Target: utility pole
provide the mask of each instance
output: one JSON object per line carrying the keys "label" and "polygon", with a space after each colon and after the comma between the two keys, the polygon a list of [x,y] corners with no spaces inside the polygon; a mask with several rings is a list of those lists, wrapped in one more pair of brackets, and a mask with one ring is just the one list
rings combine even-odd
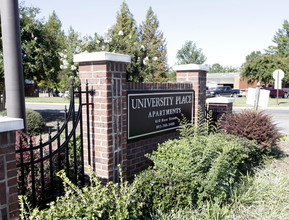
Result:
{"label": "utility pole", "polygon": [[20,33],[20,20],[19,15],[18,0],[0,0],[1,6],[0,4],[2,35],[3,53],[6,95],[6,100],[7,116],[17,118],[22,118],[24,121],[24,126],[26,129],[25,119],[26,121],[25,112],[24,85],[23,69],[22,64],[21,40]]}

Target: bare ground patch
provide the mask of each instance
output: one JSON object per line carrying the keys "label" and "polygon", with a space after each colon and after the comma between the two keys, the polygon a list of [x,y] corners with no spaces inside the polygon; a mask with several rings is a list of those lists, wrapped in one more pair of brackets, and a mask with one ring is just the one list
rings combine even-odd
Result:
{"label": "bare ground patch", "polygon": [[273,167],[285,172],[289,174],[289,138],[285,139],[287,140],[281,140],[278,145],[279,150],[281,151],[282,155],[280,158],[274,159],[271,165]]}

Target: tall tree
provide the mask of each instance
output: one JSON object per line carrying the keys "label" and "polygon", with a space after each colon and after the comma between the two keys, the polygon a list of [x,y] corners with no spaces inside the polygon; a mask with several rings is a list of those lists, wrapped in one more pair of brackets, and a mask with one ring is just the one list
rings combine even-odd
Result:
{"label": "tall tree", "polygon": [[252,53],[246,56],[246,62],[248,62],[253,61],[258,59],[263,55],[261,51],[252,51],[254,52],[250,52]]}
{"label": "tall tree", "polygon": [[271,54],[277,54],[284,57],[289,57],[289,23],[286,19],[283,24],[283,27],[277,31],[273,39],[273,42],[277,45],[273,46],[269,46],[267,52]]}
{"label": "tall tree", "polygon": [[59,25],[56,25],[56,23],[60,23],[55,14],[49,20],[45,25],[43,22],[36,18],[36,17],[39,12],[38,8],[29,7],[21,6],[20,9],[20,18],[21,36],[22,42],[23,64],[23,70],[25,79],[29,79],[34,81],[36,83],[44,82],[45,86],[55,86],[57,81],[57,76],[60,69],[60,59],[58,53],[60,44],[57,40],[56,36],[59,31]]}
{"label": "tall tree", "polygon": [[220,73],[224,72],[224,67],[219,64],[220,63],[217,63],[213,64],[210,68],[209,72],[212,73]]}
{"label": "tall tree", "polygon": [[179,49],[176,56],[177,60],[177,64],[203,64],[206,60],[207,59],[205,55],[203,54],[202,49],[198,49],[195,43],[192,42],[194,41],[186,41],[185,43],[180,50]]}
{"label": "tall tree", "polygon": [[239,68],[237,68],[230,66],[223,66],[218,63],[213,64],[211,67],[210,65],[210,69],[209,72],[212,73],[223,73],[238,72],[239,70]]}
{"label": "tall tree", "polygon": [[[283,57],[277,54],[263,54],[265,55],[258,56],[252,59],[250,59],[242,66],[241,73],[242,77],[246,77],[247,78],[249,83],[255,81],[255,80],[260,81],[265,84],[273,84],[274,80],[272,76],[273,72],[277,69],[282,69],[285,73],[289,71],[289,59],[285,57]],[[288,86],[289,84],[289,79],[288,74],[285,74],[285,76],[283,82],[283,86]]]}
{"label": "tall tree", "polygon": [[151,81],[155,82],[160,81],[166,81],[168,78],[167,50],[163,32],[159,28],[159,22],[157,17],[153,11],[151,7],[147,10],[146,19],[140,27],[141,39],[141,44],[142,42],[141,48],[143,48],[145,58],[143,60],[143,66],[141,72],[144,77],[144,81]]}
{"label": "tall tree", "polygon": [[62,25],[60,20],[56,14],[54,10],[53,12],[49,17],[48,21],[44,24],[43,32],[45,39],[43,43],[43,47],[46,51],[46,56],[48,55],[49,57],[45,57],[44,61],[45,61],[44,65],[49,68],[45,68],[45,73],[48,77],[48,81],[46,78],[45,84],[49,87],[53,87],[57,88],[58,87],[57,83],[59,82],[59,78],[58,76],[60,71],[61,59],[59,53],[64,50],[65,44],[65,35],[63,30],[61,29]]}
{"label": "tall tree", "polygon": [[139,73],[138,67],[140,50],[139,45],[139,35],[136,23],[134,19],[133,15],[130,11],[128,6],[124,1],[121,6],[120,11],[117,12],[116,23],[113,27],[108,30],[106,35],[103,40],[109,45],[109,51],[114,52],[122,53],[123,54],[127,54],[131,56],[131,63],[127,67],[127,79],[130,81],[142,81],[142,78]]}
{"label": "tall tree", "polygon": [[62,90],[69,90],[71,85],[71,83],[72,79],[76,87],[77,84],[78,86],[79,81],[77,63],[76,65],[73,61],[73,55],[77,53],[81,53],[82,51],[81,47],[82,41],[80,34],[77,32],[71,27],[70,27],[66,36],[64,42],[65,43],[62,50],[57,54],[59,54],[61,63],[60,64],[60,68],[61,70],[58,75],[59,80],[58,87]]}

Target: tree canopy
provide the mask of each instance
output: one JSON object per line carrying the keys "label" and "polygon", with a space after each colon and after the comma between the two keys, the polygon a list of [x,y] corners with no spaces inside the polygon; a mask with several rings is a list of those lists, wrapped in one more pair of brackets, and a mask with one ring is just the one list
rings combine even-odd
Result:
{"label": "tree canopy", "polygon": [[[77,65],[73,63],[73,54],[84,52],[106,51],[131,55],[131,62],[127,68],[127,81],[166,81],[168,71],[166,43],[162,32],[159,28],[159,22],[151,7],[148,9],[145,21],[138,27],[130,10],[127,4],[123,2],[116,16],[116,22],[112,27],[108,28],[103,36],[96,33],[92,36],[88,35],[83,36],[71,27],[66,34],[62,29],[61,21],[53,10],[47,21],[37,18],[41,9],[34,7],[25,7],[25,2],[20,4],[20,28],[22,44],[23,71],[25,79],[33,80],[39,86],[45,88],[57,88],[63,90],[69,89],[71,79],[78,81]],[[2,54],[2,43],[0,46],[0,87],[4,88],[3,52]]]}
{"label": "tree canopy", "polygon": [[289,87],[289,24],[287,20],[285,20],[282,28],[277,31],[273,38],[273,42],[275,45],[270,45],[263,55],[260,51],[255,51],[246,57],[246,62],[242,65],[241,72],[242,77],[246,77],[250,83],[255,80],[260,81],[264,84],[274,84],[274,80],[272,74],[277,69],[282,69],[285,74],[283,81],[283,87]]}
{"label": "tree canopy", "polygon": [[58,73],[60,69],[60,59],[58,53],[61,49],[63,34],[61,31],[61,23],[57,16],[56,16],[55,12],[50,16],[48,22],[44,23],[37,19],[36,20],[36,16],[39,12],[39,9],[31,7],[20,7],[20,19],[21,35],[23,59],[23,70],[25,79],[30,79],[37,83],[44,82],[46,86],[56,86],[58,78]]}
{"label": "tree canopy", "polygon": [[185,43],[180,50],[179,49],[176,56],[177,60],[177,64],[203,64],[206,60],[207,59],[205,55],[203,54],[202,49],[197,48],[196,44],[192,41],[186,41]]}
{"label": "tree canopy", "polygon": [[167,52],[166,43],[163,33],[159,28],[159,23],[158,19],[156,15],[153,11],[151,7],[150,7],[147,12],[145,20],[140,27],[141,48],[142,48],[144,58],[143,61],[143,67],[140,71],[144,77],[143,81],[149,81],[154,82],[167,80],[168,76]]}
{"label": "tree canopy", "polygon": [[[272,75],[275,70],[278,69],[282,69],[283,71],[288,73],[289,69],[289,64],[288,66],[289,59],[285,57],[283,57],[277,54],[264,54],[254,58],[255,59],[251,59],[243,65],[242,70],[242,76],[247,78],[248,82],[252,82],[256,80],[261,82],[264,84],[274,84],[274,80]],[[283,80],[283,86],[288,86],[288,74],[285,74],[285,78]]]}
{"label": "tree canopy", "polygon": [[117,52],[123,54],[127,54],[131,56],[131,63],[127,67],[127,79],[130,81],[137,81],[141,79],[141,75],[139,71],[139,66],[140,62],[138,59],[140,51],[139,46],[139,31],[138,29],[132,13],[131,13],[127,4],[124,1],[121,6],[120,10],[117,14],[116,20],[116,24],[108,31],[106,38],[109,44],[108,50],[112,52]]}
{"label": "tree canopy", "polygon": [[240,69],[236,68],[229,66],[230,67],[226,66],[223,66],[218,63],[216,63],[211,66],[210,67],[209,72],[212,73],[225,73],[234,72],[238,72],[239,70]]}
{"label": "tree canopy", "polygon": [[268,53],[273,54],[277,54],[283,57],[289,57],[289,23],[286,19],[283,24],[283,27],[277,31],[273,38],[273,43],[275,43],[275,45],[269,47],[266,51]]}

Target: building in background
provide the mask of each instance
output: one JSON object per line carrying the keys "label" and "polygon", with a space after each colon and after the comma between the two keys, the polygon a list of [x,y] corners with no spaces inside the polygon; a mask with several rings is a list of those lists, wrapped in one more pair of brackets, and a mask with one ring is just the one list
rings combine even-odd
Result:
{"label": "building in background", "polygon": [[257,81],[251,84],[248,84],[247,79],[240,76],[241,73],[239,72],[234,72],[230,73],[207,73],[207,82],[206,84],[209,89],[214,88],[217,86],[231,86],[231,88],[236,89],[240,89],[256,88],[257,86]]}

